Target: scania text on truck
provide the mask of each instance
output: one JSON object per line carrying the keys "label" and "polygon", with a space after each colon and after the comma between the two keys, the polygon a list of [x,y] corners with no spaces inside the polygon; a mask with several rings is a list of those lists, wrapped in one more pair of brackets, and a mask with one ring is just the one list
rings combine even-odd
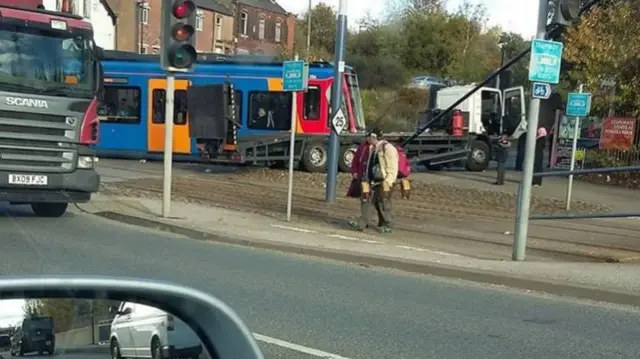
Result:
{"label": "scania text on truck", "polygon": [[80,17],[65,13],[48,11],[27,1],[20,4],[6,0],[0,2],[0,201],[7,201],[13,204],[29,204],[38,216],[58,217],[64,214],[70,202],[87,202],[98,189],[100,178],[94,167],[95,155],[89,146],[98,142],[98,129],[97,102],[102,92],[102,69],[99,59],[101,50],[95,46],[91,24]]}

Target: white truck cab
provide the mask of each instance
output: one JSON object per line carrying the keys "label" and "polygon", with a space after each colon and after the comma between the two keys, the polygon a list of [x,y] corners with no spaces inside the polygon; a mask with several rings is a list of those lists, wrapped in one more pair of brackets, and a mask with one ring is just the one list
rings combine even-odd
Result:
{"label": "white truck cab", "polygon": [[[496,136],[506,130],[512,139],[518,139],[526,130],[527,125],[526,118],[524,88],[520,86],[506,89],[502,91],[496,88],[486,87],[481,88],[456,107],[465,114],[465,132],[471,135],[486,136]],[[473,89],[475,85],[446,87],[438,91],[436,99],[436,109],[446,109]]]}

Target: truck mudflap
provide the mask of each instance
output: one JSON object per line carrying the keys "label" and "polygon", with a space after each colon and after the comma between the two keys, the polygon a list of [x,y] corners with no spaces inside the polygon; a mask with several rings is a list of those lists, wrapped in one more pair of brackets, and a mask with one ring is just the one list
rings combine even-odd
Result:
{"label": "truck mudflap", "polygon": [[100,175],[93,169],[77,169],[73,172],[67,173],[22,173],[15,171],[0,171],[0,201],[7,201],[13,204],[42,203],[67,203],[71,202],[82,203],[87,202],[91,199],[91,194],[98,191],[100,182]]}

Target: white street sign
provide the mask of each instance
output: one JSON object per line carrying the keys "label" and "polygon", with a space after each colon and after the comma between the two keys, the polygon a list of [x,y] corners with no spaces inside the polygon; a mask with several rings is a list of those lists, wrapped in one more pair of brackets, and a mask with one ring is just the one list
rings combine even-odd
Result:
{"label": "white street sign", "polygon": [[332,120],[332,125],[334,129],[338,135],[343,131],[347,124],[347,120],[342,111],[342,109],[339,109],[337,113],[335,115]]}

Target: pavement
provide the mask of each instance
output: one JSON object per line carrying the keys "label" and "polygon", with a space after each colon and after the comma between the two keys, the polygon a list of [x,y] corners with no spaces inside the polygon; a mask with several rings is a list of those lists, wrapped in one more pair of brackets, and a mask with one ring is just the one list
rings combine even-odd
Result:
{"label": "pavement", "polygon": [[[636,333],[640,314],[635,308],[473,283],[374,267],[364,263],[349,263],[188,238],[183,235],[123,224],[96,216],[75,208],[65,217],[54,219],[34,218],[26,208],[17,206],[10,209],[0,208],[0,225],[3,229],[2,248],[0,252],[0,275],[49,274],[67,274],[131,276],[172,281],[206,291],[229,303],[252,329],[267,359],[332,358],[476,358],[480,359],[523,358],[636,358],[640,348]],[[627,271],[628,265],[612,264],[592,264],[609,270],[628,282],[639,275]],[[522,274],[532,272],[531,263],[513,263]],[[289,233],[290,237],[308,237],[316,233]],[[572,268],[588,272],[591,265],[582,264]],[[248,230],[236,229],[250,240]],[[626,289],[639,293],[637,286]],[[221,223],[215,216],[209,222]],[[556,268],[554,273],[570,272]],[[606,285],[611,278],[605,278],[601,284]]]}

